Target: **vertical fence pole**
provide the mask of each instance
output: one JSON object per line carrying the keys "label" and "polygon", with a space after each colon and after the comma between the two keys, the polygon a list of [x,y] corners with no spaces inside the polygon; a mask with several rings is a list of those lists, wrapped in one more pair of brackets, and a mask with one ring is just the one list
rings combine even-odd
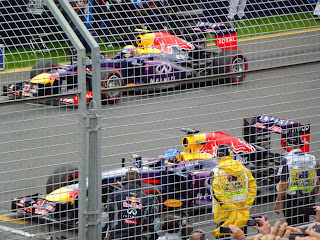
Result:
{"label": "vertical fence pole", "polygon": [[[78,71],[77,75],[78,81],[78,90],[80,91],[78,107],[78,111],[80,119],[79,124],[80,133],[79,160],[79,202],[78,217],[79,215],[78,224],[78,240],[86,240],[86,218],[85,214],[86,204],[86,195],[87,189],[86,185],[87,161],[87,134],[86,123],[87,119],[86,112],[86,77],[85,54],[85,48],[84,46],[68,23],[68,22],[62,14],[59,9],[56,5],[53,0],[46,0],[45,2],[51,12],[77,51],[77,57]],[[69,16],[72,15],[72,19],[76,21],[81,21],[79,17],[74,13],[74,11],[68,2],[58,0],[65,11],[69,13]]]}
{"label": "vertical fence pole", "polygon": [[[101,80],[100,53],[100,48],[98,44],[92,36],[82,21],[67,1],[59,0],[59,1],[63,8],[70,18],[79,32],[91,49],[92,67],[92,83],[93,101],[90,106],[88,118],[89,118],[89,126],[87,130],[89,134],[88,143],[89,158],[88,159],[88,202],[86,206],[87,211],[82,213],[81,217],[85,217],[84,215],[88,216],[87,223],[88,228],[87,237],[89,239],[100,239],[102,230],[101,217],[101,202],[102,196],[101,191],[101,135],[99,129],[99,115],[101,111],[101,105],[100,84]],[[85,93],[86,91],[85,87],[86,81],[84,80],[81,91],[81,93]],[[86,198],[85,192],[81,192],[83,193],[79,198]],[[80,230],[84,231],[85,227],[83,223]],[[84,208],[80,209],[83,205],[79,205],[79,210],[83,211]],[[86,165],[82,162],[84,170]],[[84,114],[85,106],[82,112]],[[80,236],[83,237],[83,231]],[[80,201],[84,203],[84,200]]]}

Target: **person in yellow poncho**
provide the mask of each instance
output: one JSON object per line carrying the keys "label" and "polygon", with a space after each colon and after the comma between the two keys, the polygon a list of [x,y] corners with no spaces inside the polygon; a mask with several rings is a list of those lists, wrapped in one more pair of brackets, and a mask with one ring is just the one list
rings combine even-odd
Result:
{"label": "person in yellow poncho", "polygon": [[242,228],[246,225],[249,218],[249,211],[255,200],[257,189],[256,181],[249,170],[243,166],[241,162],[233,159],[233,153],[228,145],[222,144],[217,148],[217,156],[219,160],[219,163],[213,171],[213,189],[214,205],[213,209],[214,213],[214,219],[218,227],[214,230],[213,235],[217,238],[229,236],[225,233],[220,233],[220,226],[228,226],[231,224]]}

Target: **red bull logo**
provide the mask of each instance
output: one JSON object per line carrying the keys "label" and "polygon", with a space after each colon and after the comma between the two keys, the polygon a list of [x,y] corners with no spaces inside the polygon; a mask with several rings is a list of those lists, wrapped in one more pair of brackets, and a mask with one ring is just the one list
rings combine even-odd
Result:
{"label": "red bull logo", "polygon": [[218,132],[214,132],[206,133],[206,140],[204,141],[208,142],[207,144],[203,145],[201,149],[199,151],[202,153],[208,153],[214,155],[215,155],[217,149],[219,145],[224,144],[225,144],[231,147],[232,147],[234,153],[243,152],[255,152],[255,148],[251,145],[244,141],[240,140],[240,139],[227,134],[219,131]]}
{"label": "red bull logo", "polygon": [[126,200],[123,203],[123,207],[132,208],[142,208],[142,205],[141,200],[133,196],[134,197],[130,197],[126,196]]}
{"label": "red bull logo", "polygon": [[151,46],[152,49],[156,49],[166,53],[172,54],[172,47],[176,47],[180,50],[192,50],[196,47],[193,44],[189,43],[182,39],[166,32],[158,32],[154,33],[154,40],[152,45]]}

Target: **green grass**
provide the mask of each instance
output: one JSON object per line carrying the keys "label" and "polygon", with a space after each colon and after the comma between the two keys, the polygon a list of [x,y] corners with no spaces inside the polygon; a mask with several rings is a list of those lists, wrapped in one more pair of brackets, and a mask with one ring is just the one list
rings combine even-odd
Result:
{"label": "green grass", "polygon": [[[237,23],[238,34],[238,38],[243,38],[287,31],[294,30],[303,29],[320,26],[320,21],[315,20],[314,16],[310,13],[298,13],[300,14],[281,15],[250,19],[245,21],[241,24]],[[55,43],[47,44],[51,51],[47,52],[36,51],[30,47],[24,47],[17,49],[6,49],[5,60],[6,58],[6,69],[13,69],[33,66],[38,59],[49,58],[59,63],[70,61],[70,56],[68,44],[64,42]],[[118,51],[121,47],[107,48],[100,42],[100,47],[102,52],[106,52],[108,54],[113,54]],[[208,35],[207,39],[209,42],[215,37],[212,35]]]}
{"label": "green grass", "polygon": [[238,24],[238,37],[240,38],[275,33],[286,31],[309,28],[312,27],[320,26],[320,21],[315,20],[314,16],[310,13],[302,13],[300,14],[294,14],[288,15],[274,16],[262,18],[248,19],[250,20],[244,21],[244,25]]}

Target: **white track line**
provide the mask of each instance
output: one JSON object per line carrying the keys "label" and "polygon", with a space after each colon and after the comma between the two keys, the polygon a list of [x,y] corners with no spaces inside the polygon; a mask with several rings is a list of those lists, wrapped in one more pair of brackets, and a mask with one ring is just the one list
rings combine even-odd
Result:
{"label": "white track line", "polygon": [[32,237],[37,236],[34,234],[30,234],[30,233],[19,230],[12,228],[7,227],[5,226],[1,226],[0,224],[0,229],[11,232],[17,234],[27,237],[31,238]]}

